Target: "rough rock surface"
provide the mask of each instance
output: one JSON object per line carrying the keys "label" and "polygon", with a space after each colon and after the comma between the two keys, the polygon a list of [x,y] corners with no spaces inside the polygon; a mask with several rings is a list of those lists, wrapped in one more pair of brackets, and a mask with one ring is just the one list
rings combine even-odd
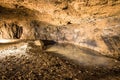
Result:
{"label": "rough rock surface", "polygon": [[[11,46],[11,47],[4,49],[0,50],[0,80],[120,80],[120,61],[95,54],[97,52],[87,49],[83,48],[83,49],[78,47],[74,45],[68,44],[62,44],[50,45],[53,47],[49,48],[49,52],[47,52],[43,50],[41,50],[40,46],[36,45],[36,40],[35,42],[29,41],[31,42],[22,42],[16,43],[18,44],[16,47],[16,44],[11,45],[9,44],[3,45],[5,47]],[[50,51],[52,48],[54,52],[50,52]],[[2,56],[3,52],[5,57]],[[0,49],[2,45],[0,44]]]}
{"label": "rough rock surface", "polygon": [[119,59],[120,53],[120,45],[119,47],[120,41],[120,13],[120,0],[10,0],[12,1],[6,0],[0,0],[0,38],[3,39],[3,38],[10,39],[35,39],[52,40],[58,42],[64,42],[71,43],[85,47],[101,52],[101,54],[117,58]]}

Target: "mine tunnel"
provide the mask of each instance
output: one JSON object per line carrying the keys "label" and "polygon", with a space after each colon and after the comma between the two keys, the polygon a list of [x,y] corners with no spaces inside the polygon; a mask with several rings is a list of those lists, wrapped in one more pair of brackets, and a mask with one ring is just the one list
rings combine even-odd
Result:
{"label": "mine tunnel", "polygon": [[120,0],[10,0],[12,1],[6,0],[0,0],[0,80],[120,80]]}

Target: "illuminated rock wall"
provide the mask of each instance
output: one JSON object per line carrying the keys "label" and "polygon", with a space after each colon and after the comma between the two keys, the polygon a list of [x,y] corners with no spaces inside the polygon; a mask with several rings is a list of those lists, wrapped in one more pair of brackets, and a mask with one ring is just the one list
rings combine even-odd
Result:
{"label": "illuminated rock wall", "polygon": [[10,0],[12,1],[6,0],[0,0],[0,38],[3,39],[34,39],[51,40],[64,43],[65,42],[75,44],[80,46],[89,48],[93,50],[99,51],[101,54],[113,57],[115,57],[119,58],[119,48],[120,38],[119,40],[120,34],[120,28],[120,1],[118,0]]}

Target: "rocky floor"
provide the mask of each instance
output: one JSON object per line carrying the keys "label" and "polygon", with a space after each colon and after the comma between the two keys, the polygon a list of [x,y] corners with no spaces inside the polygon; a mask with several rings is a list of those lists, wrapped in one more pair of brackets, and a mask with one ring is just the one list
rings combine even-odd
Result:
{"label": "rocky floor", "polygon": [[[102,56],[96,55],[94,55],[88,49],[86,53],[91,53],[90,55],[95,57],[97,58],[96,59],[95,58],[89,56],[87,61],[85,61],[86,59],[85,55],[86,56],[88,56],[88,54],[86,54],[83,56],[82,53],[78,52],[79,56],[81,55],[83,57],[78,57],[78,58],[73,55],[74,59],[70,56],[67,56],[68,54],[69,53],[70,55],[73,53],[70,51],[69,50],[70,46],[65,44],[64,46],[54,45],[52,46],[46,47],[52,50],[53,47],[55,46],[54,50],[53,51],[49,51],[41,50],[40,47],[33,45],[28,45],[30,46],[28,50],[27,48],[26,50],[27,51],[23,54],[23,50],[25,50],[25,49],[22,49],[21,54],[19,50],[18,52],[20,53],[18,54],[13,55],[9,55],[3,58],[1,58],[0,63],[0,80],[120,80],[120,62],[114,59],[103,57],[102,59],[97,59],[98,58]],[[68,50],[68,52],[67,53],[66,52],[61,53],[63,48],[65,52],[67,50]],[[79,58],[81,58],[85,60],[80,60]],[[84,52],[83,55],[85,53],[85,49],[84,48]],[[103,63],[99,63],[102,61],[104,61]],[[95,64],[94,62],[98,63],[100,64]],[[84,61],[85,62],[80,62],[80,61]],[[21,47],[20,48],[17,49],[21,49]],[[59,49],[59,50],[56,49],[60,48]],[[75,48],[73,48],[74,51]],[[65,53],[67,55],[64,55]],[[93,59],[95,59],[95,60],[91,60]],[[13,54],[15,53],[10,53]],[[72,46],[74,47],[76,46]],[[0,54],[1,56],[1,52]],[[74,54],[76,54],[75,52]],[[17,56],[19,55],[19,57]],[[85,57],[85,59],[83,58]],[[17,51],[16,52],[17,54]],[[97,61],[98,60],[100,61]]]}

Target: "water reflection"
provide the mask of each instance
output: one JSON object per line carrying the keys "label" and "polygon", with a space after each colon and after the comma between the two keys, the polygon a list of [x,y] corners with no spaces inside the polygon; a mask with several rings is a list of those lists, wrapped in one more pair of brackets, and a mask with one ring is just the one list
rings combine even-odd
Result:
{"label": "water reflection", "polygon": [[100,55],[100,53],[90,49],[76,46],[75,45],[67,44],[58,44],[51,46],[46,49],[47,52],[51,52],[51,54],[55,53],[53,54],[59,54],[60,57],[60,55],[70,59],[76,61],[80,64],[91,65],[99,65],[108,66],[112,66],[115,62],[115,60],[111,58],[110,58]]}

